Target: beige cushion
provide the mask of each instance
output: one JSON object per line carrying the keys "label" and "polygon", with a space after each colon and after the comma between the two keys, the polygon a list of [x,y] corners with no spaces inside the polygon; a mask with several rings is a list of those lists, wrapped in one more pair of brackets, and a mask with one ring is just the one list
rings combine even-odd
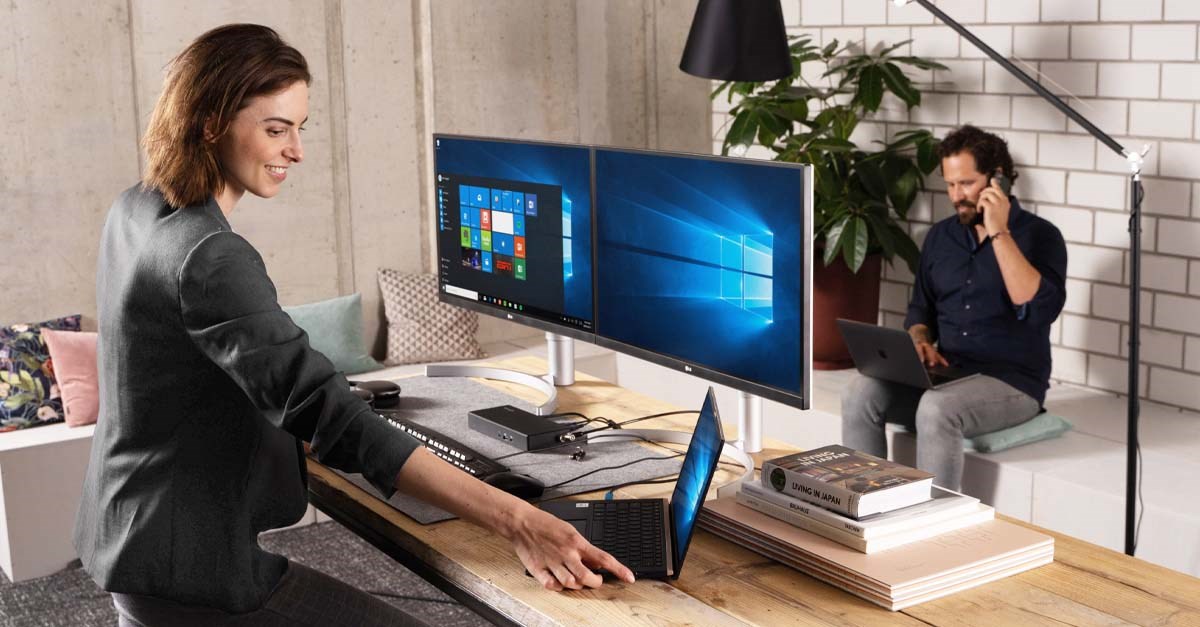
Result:
{"label": "beige cushion", "polygon": [[438,300],[438,281],[436,275],[405,273],[390,269],[379,269],[378,276],[387,322],[387,352],[385,364],[390,366],[403,364],[480,358],[485,356],[476,339],[479,324],[476,312],[443,303]]}

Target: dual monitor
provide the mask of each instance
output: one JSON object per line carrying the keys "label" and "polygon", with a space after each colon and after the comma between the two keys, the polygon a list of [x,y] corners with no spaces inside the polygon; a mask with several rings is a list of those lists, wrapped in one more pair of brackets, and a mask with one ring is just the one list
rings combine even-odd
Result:
{"label": "dual monitor", "polygon": [[808,408],[811,395],[811,315],[812,169],[802,165],[677,153],[440,135],[434,137],[440,300],[610,348],[797,407]]}

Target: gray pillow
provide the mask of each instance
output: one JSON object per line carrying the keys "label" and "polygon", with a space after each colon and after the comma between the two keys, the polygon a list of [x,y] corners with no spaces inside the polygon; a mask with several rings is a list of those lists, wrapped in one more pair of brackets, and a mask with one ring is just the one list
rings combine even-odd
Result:
{"label": "gray pillow", "polygon": [[385,364],[392,365],[481,358],[485,356],[476,338],[479,325],[477,313],[441,302],[438,298],[438,278],[431,274],[409,274],[390,269],[379,269],[378,275],[387,321],[387,353]]}
{"label": "gray pillow", "polygon": [[382,365],[368,354],[364,339],[361,298],[359,292],[349,295],[313,303],[282,308],[294,322],[308,334],[310,345],[329,359],[338,370],[348,375],[381,369]]}

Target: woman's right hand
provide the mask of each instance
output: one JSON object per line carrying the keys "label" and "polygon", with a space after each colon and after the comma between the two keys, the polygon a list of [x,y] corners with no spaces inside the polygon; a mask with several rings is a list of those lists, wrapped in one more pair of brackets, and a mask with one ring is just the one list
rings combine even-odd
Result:
{"label": "woman's right hand", "polygon": [[602,584],[602,577],[592,569],[604,569],[629,584],[634,581],[633,573],[609,554],[591,544],[579,534],[573,525],[533,506],[528,506],[520,509],[508,535],[518,556],[529,572],[546,589],[557,591],[567,589],[596,588]]}
{"label": "woman's right hand", "polygon": [[938,351],[931,343],[921,340],[915,340],[914,343],[921,362],[928,367],[941,366],[949,366],[948,360],[942,355]]}

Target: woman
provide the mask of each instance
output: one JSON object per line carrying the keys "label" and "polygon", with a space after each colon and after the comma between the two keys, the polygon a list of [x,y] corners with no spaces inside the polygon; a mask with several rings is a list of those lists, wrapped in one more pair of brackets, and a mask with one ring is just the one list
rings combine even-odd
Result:
{"label": "woman", "polygon": [[309,74],[305,58],[268,27],[230,24],[202,35],[174,60],[144,139],[147,158],[145,181],[125,191],[112,206],[102,235],[97,282],[101,408],[74,539],[85,570],[114,597],[122,625],[329,624],[403,624],[416,622],[384,602],[258,547],[257,533],[296,522],[307,507],[302,442],[308,442],[319,461],[348,472],[360,472],[387,496],[400,489],[508,538],[525,566],[548,589],[595,587],[602,581],[589,567],[607,569],[632,582],[632,574],[609,555],[588,544],[573,527],[442,462],[370,410],[280,308],[260,256],[248,242],[231,231],[227,218],[245,192],[272,198],[304,155],[300,134],[307,117]]}

